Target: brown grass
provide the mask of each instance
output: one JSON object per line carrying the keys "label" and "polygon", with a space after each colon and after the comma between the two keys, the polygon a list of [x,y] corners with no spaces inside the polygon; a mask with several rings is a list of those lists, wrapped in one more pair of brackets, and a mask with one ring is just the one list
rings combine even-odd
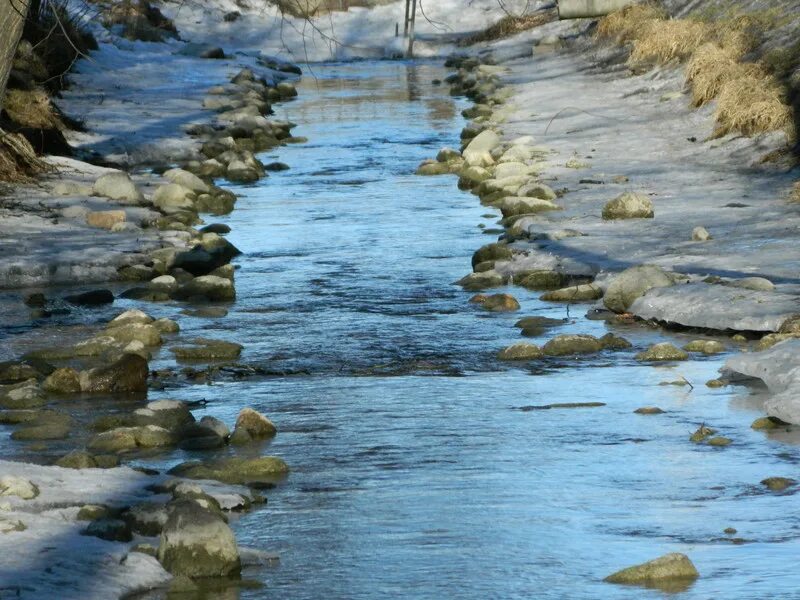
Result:
{"label": "brown grass", "polygon": [[29,181],[38,174],[50,170],[48,165],[37,157],[33,148],[27,140],[20,134],[6,133],[0,128],[0,181],[12,183]]}
{"label": "brown grass", "polygon": [[719,94],[715,115],[717,126],[713,136],[719,137],[736,132],[749,136],[771,131],[785,130],[790,135],[793,122],[793,110],[786,102],[784,90],[773,77],[746,75],[723,84]]}
{"label": "brown grass", "polygon": [[692,88],[692,104],[696,107],[703,106],[718,96],[722,89],[728,82],[746,77],[761,78],[767,78],[766,70],[760,65],[753,63],[743,63],[738,61],[735,53],[714,43],[707,43],[697,49],[692,56],[687,66],[686,73],[686,79]]}
{"label": "brown grass", "polygon": [[532,29],[553,21],[557,20],[557,11],[550,10],[527,15],[519,16],[509,15],[505,16],[496,23],[484,30],[459,41],[459,46],[466,46],[477,43],[496,40],[506,38],[521,32]]}
{"label": "brown grass", "polygon": [[634,4],[599,19],[596,35],[601,38],[614,40],[617,44],[623,44],[632,41],[637,38],[643,28],[649,27],[653,21],[668,19],[668,15],[664,9],[652,3],[645,3],[641,4]]}
{"label": "brown grass", "polygon": [[674,60],[683,61],[687,59],[707,40],[711,37],[711,29],[707,24],[696,21],[681,19],[677,20],[658,20],[647,23],[634,40],[630,61],[632,65],[649,64],[665,64]]}
{"label": "brown grass", "polygon": [[3,109],[14,123],[23,127],[38,129],[56,129],[63,130],[64,126],[57,114],[46,92],[40,88],[32,90],[8,90],[3,103]]}
{"label": "brown grass", "polygon": [[800,182],[796,182],[793,186],[792,190],[790,194],[790,202],[800,203]]}

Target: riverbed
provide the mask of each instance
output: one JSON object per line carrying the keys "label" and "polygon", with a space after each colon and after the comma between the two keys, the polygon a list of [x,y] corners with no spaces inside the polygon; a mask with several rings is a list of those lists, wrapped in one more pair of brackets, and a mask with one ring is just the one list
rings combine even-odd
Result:
{"label": "riverbed", "polygon": [[[679,345],[696,338],[638,326],[611,326],[582,317],[590,305],[543,304],[535,292],[509,287],[522,306],[520,313],[486,313],[467,301],[472,295],[452,283],[470,271],[470,256],[480,245],[496,240],[499,214],[457,188],[455,177],[416,177],[415,166],[445,146],[458,147],[464,102],[430,82],[445,75],[438,63],[364,62],[312,65],[299,88],[299,99],[278,108],[278,116],[298,123],[295,133],[310,140],[261,156],[264,163],[279,159],[292,167],[251,186],[238,186],[236,211],[218,220],[231,226],[230,240],[245,253],[235,261],[237,300],[222,319],[180,317],[184,335],[200,334],[244,343],[243,363],[257,366],[271,375],[152,391],[148,397],[208,401],[195,415],[211,414],[231,424],[246,405],[268,414],[280,431],[271,444],[253,451],[279,455],[292,466],[288,480],[266,492],[269,502],[234,522],[238,542],[279,553],[280,565],[247,574],[267,587],[239,591],[241,598],[383,598],[391,595],[408,598],[661,598],[664,592],[608,585],[601,579],[617,569],[670,552],[688,553],[702,575],[680,598],[796,598],[794,573],[786,567],[797,553],[800,521],[789,495],[769,492],[758,483],[765,477],[794,475],[800,455],[793,439],[750,430],[750,423],[761,414],[758,394],[745,388],[706,388],[726,359],[725,354],[665,367],[638,364],[632,356],[653,342],[669,340]],[[633,349],[581,358],[550,359],[516,365],[496,361],[496,351],[520,339],[516,319],[535,315],[566,319],[564,325],[531,340],[539,344],[557,333],[618,334],[632,341]],[[691,444],[688,435],[704,422],[734,441],[725,449]],[[181,451],[134,460],[134,464],[162,469],[199,454]],[[44,460],[47,453],[29,451],[3,437],[1,447],[6,455]],[[534,410],[530,407],[563,402],[605,403],[589,408]],[[143,306],[155,316],[177,316],[182,305]],[[110,310],[84,317],[87,323],[137,304],[121,300]],[[632,412],[642,406],[659,406],[665,414],[645,416]],[[173,366],[164,351],[150,368]],[[84,404],[74,407],[78,417],[88,419],[92,410]],[[688,385],[661,385],[685,379]]]}

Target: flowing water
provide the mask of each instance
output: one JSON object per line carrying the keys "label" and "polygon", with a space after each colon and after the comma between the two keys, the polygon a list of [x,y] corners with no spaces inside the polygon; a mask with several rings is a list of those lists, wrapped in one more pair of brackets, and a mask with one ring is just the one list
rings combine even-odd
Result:
{"label": "flowing water", "polygon": [[[240,543],[279,552],[280,565],[247,573],[266,587],[240,590],[241,598],[663,598],[665,591],[615,586],[601,581],[611,571],[673,551],[689,553],[702,577],[676,597],[704,599],[800,598],[792,566],[799,548],[800,518],[792,495],[768,493],[758,484],[763,477],[796,475],[800,453],[791,440],[752,431],[748,424],[760,414],[758,396],[743,388],[708,389],[703,383],[715,377],[725,357],[703,358],[669,367],[642,366],[632,359],[635,351],[670,336],[676,344],[690,338],[637,327],[613,329],[635,343],[631,350],[577,359],[555,359],[517,366],[495,361],[496,350],[521,339],[513,324],[520,316],[568,317],[564,325],[531,341],[539,343],[558,332],[606,333],[606,323],[583,319],[584,308],[542,304],[532,291],[509,289],[523,304],[519,314],[483,314],[453,282],[469,271],[471,252],[496,238],[497,217],[472,195],[458,191],[453,177],[415,177],[416,165],[445,146],[457,146],[464,103],[429,82],[445,73],[436,65],[393,62],[317,65],[305,78],[297,100],[279,109],[310,142],[263,156],[292,166],[254,186],[240,187],[237,209],[222,221],[232,225],[231,241],[244,251],[236,276],[238,299],[222,319],[180,318],[184,331],[239,341],[246,347],[242,362],[259,365],[273,376],[195,385],[149,395],[209,401],[202,412],[232,423],[243,405],[263,411],[279,425],[279,435],[262,452],[282,456],[293,468],[288,480],[267,492],[269,503],[241,516],[233,523]],[[695,445],[687,438],[703,421],[734,440],[726,449]],[[519,410],[555,402],[604,402],[605,406],[575,409]],[[162,468],[198,454],[180,452],[139,462]],[[634,409],[657,404],[666,414],[641,417]],[[158,316],[178,313],[179,305],[155,308]],[[684,378],[694,386],[658,385]]]}

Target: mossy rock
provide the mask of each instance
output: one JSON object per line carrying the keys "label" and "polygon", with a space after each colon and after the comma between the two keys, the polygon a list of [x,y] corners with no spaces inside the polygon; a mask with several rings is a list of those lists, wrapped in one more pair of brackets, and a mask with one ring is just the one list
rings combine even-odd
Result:
{"label": "mossy rock", "polygon": [[639,353],[635,356],[636,360],[642,362],[654,362],[677,361],[683,361],[688,359],[688,354],[684,351],[676,347],[670,343],[665,342],[652,345],[651,347],[644,351]]}
{"label": "mossy rock", "polygon": [[599,352],[603,349],[603,345],[599,339],[591,335],[575,334],[564,334],[555,337],[546,343],[543,349],[544,354],[550,356],[564,356],[586,354],[591,354]]}
{"label": "mossy rock", "polygon": [[513,256],[513,252],[506,244],[498,243],[493,243],[482,246],[472,255],[472,266],[473,268],[478,264],[486,261],[509,260]]}
{"label": "mossy rock", "polygon": [[724,447],[729,445],[733,442],[731,439],[724,436],[715,436],[708,439],[707,442],[708,445],[718,447]]}
{"label": "mossy rock", "polygon": [[272,482],[284,478],[289,472],[289,466],[280,458],[267,456],[256,458],[246,458],[236,457],[219,459],[207,462],[193,461],[182,463],[170,470],[170,474],[191,479],[210,479],[232,484],[246,484],[256,482]]}
{"label": "mossy rock", "polygon": [[524,288],[532,290],[547,290],[560,288],[566,283],[567,278],[564,274],[553,271],[543,270],[530,272],[524,275],[518,275],[516,278],[516,283]]}
{"label": "mossy rock", "polygon": [[65,439],[69,436],[73,423],[73,419],[68,415],[60,413],[50,413],[42,416],[18,429],[11,434],[11,439],[18,441],[51,440]]}
{"label": "mossy rock", "polygon": [[671,553],[650,561],[621,570],[607,577],[603,580],[610,583],[646,585],[654,585],[658,587],[662,583],[679,580],[693,581],[699,577],[699,573],[688,557],[683,554]]}
{"label": "mossy rock", "polygon": [[635,410],[634,413],[644,415],[651,415],[664,414],[665,412],[664,410],[656,406],[650,406],[646,407],[642,407]]}
{"label": "mossy rock", "polygon": [[683,346],[683,349],[688,352],[697,352],[709,355],[717,354],[725,351],[725,346],[721,342],[714,340],[694,340]]}
{"label": "mossy rock", "polygon": [[583,284],[579,285],[566,287],[547,292],[540,296],[540,299],[544,301],[561,302],[585,302],[597,300],[603,296],[603,291],[597,286],[593,284]]}
{"label": "mossy rock", "polygon": [[797,484],[797,481],[793,479],[784,477],[770,477],[763,479],[760,483],[772,491],[779,492],[784,490]]}
{"label": "mossy rock", "polygon": [[697,430],[690,435],[690,441],[695,443],[699,443],[704,441],[712,436],[718,432],[714,429],[706,426],[702,424]]}
{"label": "mossy rock", "polygon": [[[505,285],[505,278],[492,269],[487,271],[477,272],[471,273],[458,281],[456,283],[468,291],[479,291],[501,286]],[[481,264],[494,261],[483,261]]]}
{"label": "mossy rock", "polygon": [[775,417],[770,416],[766,416],[755,419],[751,425],[751,428],[755,430],[771,430],[789,427],[789,424]]}
{"label": "mossy rock", "polygon": [[90,452],[83,450],[73,450],[56,461],[55,465],[63,468],[78,469],[97,468],[97,463]]}
{"label": "mossy rock", "polygon": [[532,360],[540,358],[544,355],[541,348],[533,344],[523,342],[519,342],[507,347],[500,351],[497,355],[498,360],[505,361],[515,361]]}
{"label": "mossy rock", "polygon": [[520,304],[514,297],[508,294],[499,294],[487,295],[479,294],[471,298],[468,302],[478,304],[484,309],[493,312],[512,312],[520,309]]}
{"label": "mossy rock", "polygon": [[177,346],[169,349],[177,359],[186,360],[233,360],[239,357],[243,349],[242,345],[236,343],[220,340],[216,340],[204,338],[197,338],[189,341],[194,345],[186,346]]}

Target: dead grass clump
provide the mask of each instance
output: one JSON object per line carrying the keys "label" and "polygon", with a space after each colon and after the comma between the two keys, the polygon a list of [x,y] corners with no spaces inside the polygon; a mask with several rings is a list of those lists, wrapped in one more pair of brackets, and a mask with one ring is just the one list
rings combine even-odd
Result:
{"label": "dead grass clump", "polygon": [[674,60],[683,61],[687,59],[707,40],[711,38],[713,32],[710,26],[701,22],[685,19],[661,21],[652,21],[640,32],[635,40],[630,59],[630,64],[665,64]]}
{"label": "dead grass clump", "polygon": [[22,134],[7,133],[0,129],[0,182],[16,183],[29,181],[38,174],[50,170],[48,165],[37,157],[33,148]]}
{"label": "dead grass clump", "polygon": [[790,134],[793,121],[793,112],[791,107],[786,104],[783,90],[776,80],[770,76],[747,75],[743,77],[729,81],[723,85],[720,91],[715,116],[717,123],[714,136],[719,137],[735,132],[750,136],[765,132],[783,130]]}
{"label": "dead grass clump", "polygon": [[694,52],[687,66],[686,73],[687,83],[691,84],[692,90],[692,104],[696,107],[703,106],[718,96],[724,85],[731,81],[748,77],[766,77],[767,73],[764,68],[757,64],[739,62],[736,53],[713,43],[707,43]]}
{"label": "dead grass clump", "polygon": [[664,20],[669,17],[664,9],[653,3],[632,4],[621,10],[612,13],[599,20],[596,35],[600,38],[611,39],[620,44],[626,43],[637,38],[643,29],[650,26],[653,21]]}
{"label": "dead grass clump", "polygon": [[3,109],[11,121],[20,126],[39,130],[54,129],[64,130],[65,127],[53,106],[47,93],[41,87],[31,90],[12,89],[8,91],[3,102]]}
{"label": "dead grass clump", "polygon": [[795,182],[793,186],[792,190],[790,194],[790,202],[800,203],[800,182]]}
{"label": "dead grass clump", "polygon": [[462,46],[466,46],[477,43],[496,40],[506,38],[524,31],[532,29],[556,20],[557,16],[557,11],[544,11],[528,15],[519,16],[507,15],[486,29],[480,32],[462,39],[458,44]]}

